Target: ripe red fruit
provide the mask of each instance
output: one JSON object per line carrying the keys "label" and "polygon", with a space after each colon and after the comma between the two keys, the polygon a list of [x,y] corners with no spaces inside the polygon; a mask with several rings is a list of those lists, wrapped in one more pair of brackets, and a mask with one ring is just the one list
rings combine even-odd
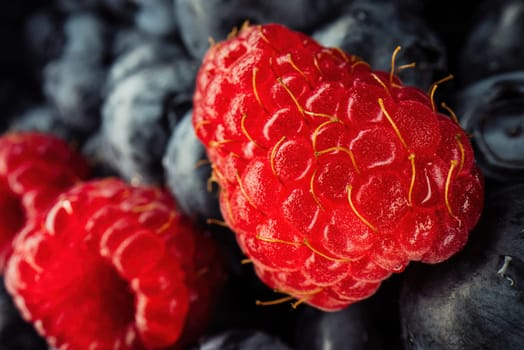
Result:
{"label": "ripe red fruit", "polygon": [[196,232],[191,223],[176,211],[175,204],[166,191],[151,187],[133,187],[115,178],[85,182],[62,194],[51,208],[47,216],[29,223],[16,240],[13,253],[6,266],[6,285],[25,319],[31,321],[50,344],[61,349],[175,349],[191,341],[205,328],[222,276],[216,248],[208,237]]}
{"label": "ripe red fruit", "polygon": [[14,132],[5,134],[0,137],[0,213],[2,220],[0,227],[0,271],[3,271],[6,260],[11,251],[11,242],[27,220],[39,215],[45,214],[51,203],[62,192],[88,175],[88,165],[84,158],[70,147],[66,142],[52,135],[35,132]]}
{"label": "ripe red fruit", "polygon": [[433,263],[445,260],[464,246],[469,232],[478,220],[483,202],[483,187],[467,136],[455,121],[437,111],[430,96],[415,88],[403,86],[394,73],[375,71],[359,58],[333,48],[324,48],[307,36],[275,24],[243,27],[236,36],[213,46],[206,55],[198,75],[194,103],[193,121],[197,135],[205,145],[214,170],[213,177],[221,186],[221,209],[227,223],[236,233],[240,246],[252,261],[259,276],[270,287],[324,310],[337,310],[373,294],[383,280],[392,273],[402,271],[411,260]]}

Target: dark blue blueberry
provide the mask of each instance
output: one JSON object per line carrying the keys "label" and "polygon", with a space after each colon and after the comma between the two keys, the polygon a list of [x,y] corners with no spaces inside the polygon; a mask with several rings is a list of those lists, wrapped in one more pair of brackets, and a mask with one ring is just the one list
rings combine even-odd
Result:
{"label": "dark blue blueberry", "polygon": [[166,152],[163,158],[163,164],[165,172],[165,180],[168,187],[173,194],[177,201],[181,210],[189,216],[198,221],[206,221],[206,219],[221,219],[218,201],[218,191],[217,186],[209,182],[211,175],[211,166],[207,158],[205,149],[196,136],[192,124],[192,109],[186,113],[186,114],[177,124],[168,144]]}
{"label": "dark blue blueberry", "polygon": [[215,309],[207,331],[208,335],[222,333],[232,329],[240,330],[258,330],[279,338],[288,344],[293,344],[298,313],[292,306],[293,301],[282,302],[271,305],[257,305],[257,301],[274,301],[280,299],[285,295],[276,292],[264,284],[255,273],[252,265],[245,263],[246,256],[241,252],[233,233],[227,229],[219,226],[208,226],[212,231],[223,253],[228,271],[228,278],[219,296],[219,300]]}
{"label": "dark blue blueberry", "polygon": [[291,348],[279,339],[271,335],[261,331],[253,330],[231,330],[212,336],[204,338],[199,342],[199,345],[190,350],[291,350]]}
{"label": "dark blue blueberry", "polygon": [[57,8],[61,11],[67,13],[72,13],[86,11],[94,11],[105,15],[109,15],[117,22],[130,20],[136,11],[137,5],[135,0],[54,0]]}
{"label": "dark blue blueberry", "polygon": [[151,35],[160,36],[169,36],[176,33],[177,29],[173,7],[173,0],[95,0],[57,0],[59,8],[67,12],[96,11],[100,13],[111,15],[118,23],[131,23],[139,29]]}
{"label": "dark blue blueberry", "polygon": [[102,90],[104,86],[106,74],[105,69],[100,66],[73,59],[60,59],[49,63],[45,68],[44,75],[44,92],[46,97],[49,102],[56,110],[60,119],[68,126],[81,132],[88,133],[92,131],[99,125],[100,119],[100,108],[102,100]]}
{"label": "dark blue blueberry", "polygon": [[169,118],[171,114],[172,101],[184,97],[189,101],[193,88],[197,65],[193,60],[189,59],[178,58],[172,62],[148,65],[120,79],[113,89],[109,92],[103,104],[101,134],[110,148],[101,150],[100,155],[125,179],[142,183],[161,183],[163,179],[163,173],[161,161],[171,132]]}
{"label": "dark blue blueberry", "polygon": [[296,339],[296,350],[327,350],[331,349],[344,350],[379,350],[386,349],[382,343],[378,330],[372,325],[372,316],[370,308],[364,303],[357,303],[343,310],[335,312],[324,312],[309,307],[305,307],[298,311],[300,315],[297,322]]}
{"label": "dark blue blueberry", "polygon": [[108,25],[102,20],[100,16],[90,12],[79,12],[67,17],[64,23],[64,35],[65,39],[62,56],[63,58],[80,60],[89,63],[102,63],[106,58],[108,47],[110,41]]}
{"label": "dark blue blueberry", "polygon": [[[133,0],[99,0],[103,9],[114,15],[116,17],[121,20],[128,21],[133,18],[134,14],[137,10],[138,6],[137,2]],[[76,0],[69,0],[72,1],[78,1]]]}
{"label": "dark blue blueberry", "polygon": [[411,265],[405,272],[400,302],[404,341],[407,349],[433,350],[450,349],[494,349],[519,350],[523,348],[524,340],[524,183],[500,188],[493,187],[489,188],[483,215],[476,229],[471,233],[469,241],[464,250],[445,262],[435,265]]}
{"label": "dark blue blueberry", "polygon": [[[140,33],[133,31],[121,32],[122,36],[119,36],[116,51],[120,52],[120,54],[113,63],[109,70],[106,85],[107,90],[111,91],[120,81],[137,72],[147,67],[162,63],[168,64],[170,62],[174,62],[179,59],[184,59],[184,53],[182,48],[166,41],[150,39],[147,42],[142,35],[133,36]],[[192,75],[183,79],[190,79],[195,77]]]}
{"label": "dark blue blueberry", "polygon": [[175,1],[171,0],[158,0],[154,1],[148,0],[135,0],[139,5],[138,11],[135,15],[135,25],[141,30],[152,35],[161,36],[171,36],[175,34],[177,30],[177,25],[175,17],[174,6]]}
{"label": "dark blue blueberry", "polygon": [[209,39],[222,40],[236,27],[240,27],[246,20],[255,23],[277,22],[298,30],[309,31],[317,24],[325,20],[331,14],[336,13],[344,1],[340,0],[327,0],[323,1],[309,0],[292,0],[288,1],[266,0],[245,1],[241,0],[177,0],[175,4],[175,11],[180,29],[180,36],[191,54],[200,59],[209,47]]}
{"label": "dark blue blueberry", "polygon": [[[411,13],[415,12],[418,17],[426,22],[431,29],[440,39],[444,45],[448,54],[447,63],[449,68],[445,74],[451,73],[455,76],[455,80],[458,80],[458,66],[459,52],[463,47],[465,39],[473,21],[473,15],[481,2],[477,0],[462,0],[458,4],[456,0],[394,0],[400,6],[400,10],[407,13]],[[412,5],[416,3],[417,8]]]}
{"label": "dark blue blueberry", "polygon": [[39,69],[48,62],[62,58],[81,61],[91,65],[104,63],[109,57],[110,30],[108,23],[96,13],[86,11],[78,12],[65,16],[54,11],[49,9],[37,12],[27,19],[25,26],[25,43],[33,61]]}
{"label": "dark blue blueberry", "polygon": [[37,105],[29,108],[22,113],[11,118],[11,122],[9,125],[9,130],[16,131],[38,131],[53,134],[60,138],[70,142],[79,143],[81,137],[74,132],[74,131],[67,127],[59,117],[54,109],[47,105]]}
{"label": "dark blue blueberry", "polygon": [[115,32],[113,37],[112,44],[111,52],[112,56],[118,59],[118,57],[125,54],[129,51],[135,48],[151,41],[151,36],[137,29],[133,26],[123,26],[115,29]]}
{"label": "dark blue blueberry", "polygon": [[38,77],[40,77],[42,68],[46,63],[59,58],[62,53],[65,39],[63,28],[63,17],[52,10],[46,9],[31,14],[27,19],[25,23],[24,34],[24,43],[30,59]]}
{"label": "dark blue blueberry", "polygon": [[42,87],[43,93],[48,102],[57,112],[58,117],[67,127],[79,132],[89,134],[98,126],[100,119],[100,107],[102,100],[102,91],[105,81],[106,72],[103,65],[109,56],[109,32],[107,23],[96,14],[89,12],[78,12],[59,18],[51,11],[36,13],[26,24],[26,36],[32,38],[28,42],[30,52],[35,53],[37,64],[37,69],[41,69],[43,82]]}
{"label": "dark blue blueberry", "polygon": [[522,40],[524,33],[524,3],[520,0],[503,0],[499,1],[484,1],[477,11],[472,24],[468,32],[463,48],[460,53],[460,79],[462,84],[467,84],[495,74],[517,70],[524,70],[524,47]]}
{"label": "dark blue blueberry", "polygon": [[524,177],[524,70],[499,74],[477,81],[466,88],[457,95],[455,110],[460,119],[462,125],[468,133],[472,135],[472,143],[475,149],[477,162],[486,178],[502,181],[522,181]]}
{"label": "dark blue blueberry", "polygon": [[398,300],[400,284],[399,276],[394,276],[384,282],[378,292],[369,299],[355,303],[342,310],[335,312],[324,312],[308,306],[299,307],[295,333],[295,350],[329,350],[333,349],[342,350],[402,350],[402,344],[400,334],[400,320],[398,310]]}
{"label": "dark blue blueberry", "polygon": [[89,135],[81,146],[81,152],[89,161],[91,175],[96,178],[111,177],[118,177],[119,175],[115,168],[111,165],[117,161],[115,159],[109,158],[113,156],[109,149],[111,146],[107,141],[105,137],[103,137],[101,132],[97,131]]}
{"label": "dark blue blueberry", "polygon": [[341,14],[332,21],[321,27],[313,33],[313,37],[325,46],[339,47],[347,52],[361,57],[371,65],[373,69],[390,71],[392,54],[398,45],[402,48],[395,59],[397,67],[415,62],[415,67],[402,70],[399,75],[405,84],[418,86],[423,89],[428,89],[433,82],[447,75],[446,52],[444,45],[437,36],[421,18],[401,11],[393,2],[385,2],[381,0],[368,1],[356,0],[349,3]]}
{"label": "dark blue blueberry", "polygon": [[0,348],[3,350],[47,350],[48,346],[45,340],[39,336],[33,326],[22,319],[18,310],[13,303],[11,297],[7,292],[4,286],[4,281],[0,277]]}

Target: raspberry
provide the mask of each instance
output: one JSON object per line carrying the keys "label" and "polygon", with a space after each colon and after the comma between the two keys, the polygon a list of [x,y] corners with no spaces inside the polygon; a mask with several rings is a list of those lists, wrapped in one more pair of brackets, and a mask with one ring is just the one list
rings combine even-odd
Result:
{"label": "raspberry", "polygon": [[29,223],[15,241],[13,253],[6,266],[6,285],[25,319],[30,320],[51,345],[61,349],[155,349],[179,346],[193,340],[204,328],[210,312],[216,291],[222,279],[222,272],[215,247],[208,237],[196,232],[188,220],[177,213],[173,199],[166,191],[151,187],[134,187],[114,178],[84,182],[63,193],[51,208],[47,216]]}
{"label": "raspberry", "polygon": [[391,72],[373,71],[367,63],[338,49],[322,47],[311,38],[276,24],[244,26],[237,35],[212,47],[205,56],[198,75],[194,101],[193,121],[196,133],[205,146],[213,167],[213,178],[221,187],[220,204],[226,223],[232,228],[242,249],[251,260],[258,276],[272,288],[325,311],[338,310],[373,294],[386,277],[404,270],[410,260],[435,263],[445,260],[463,247],[471,230],[479,218],[483,202],[483,183],[475,165],[468,137],[456,122],[436,110],[432,96],[412,87],[404,86],[395,74],[394,63]]}
{"label": "raspberry", "polygon": [[36,132],[11,132],[0,137],[0,212],[2,216],[2,225],[0,225],[0,271],[3,271],[5,263],[10,253],[12,240],[22,228],[25,222],[36,216],[44,214],[58,195],[65,190],[88,175],[88,166],[83,157],[62,140],[54,136]]}

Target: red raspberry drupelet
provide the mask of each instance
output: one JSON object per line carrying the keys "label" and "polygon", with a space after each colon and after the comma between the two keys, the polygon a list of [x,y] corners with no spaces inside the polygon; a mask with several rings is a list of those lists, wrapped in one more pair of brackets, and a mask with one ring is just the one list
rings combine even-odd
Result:
{"label": "red raspberry drupelet", "polygon": [[11,251],[11,242],[27,221],[34,217],[45,214],[51,204],[59,194],[81,180],[87,177],[89,170],[88,165],[84,158],[64,141],[52,135],[36,132],[12,132],[0,136],[0,214],[2,218],[2,225],[0,225],[0,271],[3,271],[5,263]]}
{"label": "red raspberry drupelet", "polygon": [[217,249],[210,238],[195,230],[191,223],[177,212],[173,201],[167,192],[153,187],[130,186],[117,178],[85,182],[62,194],[51,208],[47,216],[29,223],[16,239],[13,253],[6,267],[6,285],[25,319],[31,321],[48,342],[59,349],[180,349],[201,334],[206,326],[223,277]]}
{"label": "red raspberry drupelet", "polygon": [[269,287],[323,310],[338,310],[373,294],[385,278],[404,269],[410,260],[435,263],[445,260],[462,248],[479,217],[483,202],[483,186],[468,138],[457,122],[438,112],[431,97],[419,89],[403,86],[392,67],[391,73],[372,70],[367,63],[338,49],[322,47],[309,37],[276,24],[245,26],[237,35],[215,45],[207,52],[197,78],[193,118],[195,131],[205,146],[213,166],[213,178],[221,187],[221,209],[227,223],[235,232],[240,246],[254,264],[256,272]]}

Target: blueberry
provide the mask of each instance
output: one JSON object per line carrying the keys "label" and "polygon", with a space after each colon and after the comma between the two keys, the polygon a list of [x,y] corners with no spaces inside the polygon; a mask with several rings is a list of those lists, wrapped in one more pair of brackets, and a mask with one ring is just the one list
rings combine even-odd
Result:
{"label": "blueberry", "polygon": [[229,331],[202,339],[199,345],[193,348],[192,350],[291,350],[291,348],[277,338],[261,331],[253,330],[229,330]]}
{"label": "blueberry", "polygon": [[451,73],[455,76],[454,80],[458,80],[459,64],[459,53],[463,48],[465,39],[470,29],[473,22],[473,13],[475,13],[481,2],[477,0],[462,0],[459,6],[455,0],[427,0],[423,1],[415,0],[395,0],[399,5],[402,11],[413,13],[413,7],[410,3],[416,3],[418,7],[417,14],[432,30],[441,40],[445,47],[448,54],[447,61],[449,69],[446,73]]}
{"label": "blueberry", "polygon": [[64,31],[65,39],[62,57],[80,60],[89,63],[102,63],[105,59],[107,54],[109,38],[109,29],[104,21],[98,15],[88,12],[80,12],[70,16],[65,20],[64,27]]}
{"label": "blueberry", "polygon": [[254,272],[253,266],[242,262],[246,257],[241,251],[232,232],[225,228],[218,226],[209,226],[217,239],[226,262],[228,277],[224,285],[207,331],[207,335],[224,333],[231,329],[242,330],[257,330],[276,337],[288,344],[294,344],[294,331],[296,327],[298,312],[292,306],[293,301],[289,301],[270,305],[257,305],[257,301],[275,301],[286,295],[278,293],[266,286]]}
{"label": "blueberry", "polygon": [[115,29],[114,38],[113,36],[111,52],[112,56],[118,59],[118,57],[125,54],[129,51],[137,47],[149,42],[151,40],[151,36],[137,29],[133,26],[123,26]]}
{"label": "blueberry", "polygon": [[[106,77],[106,72],[103,66],[109,55],[108,45],[109,33],[106,23],[96,14],[89,12],[76,12],[67,16],[63,19],[62,28],[61,46],[56,53],[58,57],[46,63],[42,70],[43,80],[42,86],[44,95],[51,106],[58,112],[58,116],[65,125],[72,129],[82,133],[88,134],[98,127],[100,119],[100,108],[102,100],[102,91]],[[48,41],[53,42],[49,36],[54,36],[56,29],[52,23],[52,19],[38,19],[32,31],[38,31],[41,26],[48,32],[43,34],[40,40],[44,40],[43,45]],[[34,49],[39,50],[35,42]],[[42,53],[44,62],[46,57]]]}
{"label": "blueberry", "polygon": [[11,118],[9,129],[15,131],[37,131],[54,134],[60,138],[71,142],[78,143],[80,138],[74,131],[67,127],[50,106],[42,104],[40,105],[33,106],[16,116]]}
{"label": "blueberry", "polygon": [[401,280],[397,276],[393,276],[385,281],[375,295],[368,299],[353,304],[342,310],[334,312],[324,312],[308,306],[301,307],[297,310],[298,314],[295,333],[295,344],[296,350],[328,350],[332,349],[343,350],[381,350],[385,349],[392,350],[402,349],[402,343],[400,335],[400,317],[398,311],[398,299]]}
{"label": "blueberry", "polygon": [[65,36],[63,30],[63,18],[53,10],[45,9],[31,14],[27,19],[25,23],[24,34],[24,44],[34,67],[37,71],[37,75],[40,76],[41,70],[46,63],[59,58],[62,53],[65,40]]}
{"label": "blueberry", "polygon": [[65,16],[54,11],[47,9],[34,13],[25,23],[25,42],[32,59],[38,67],[42,66],[51,61],[62,58],[82,61],[91,64],[100,64],[105,62],[108,58],[109,53],[110,31],[105,20],[95,13],[86,11],[78,12]]}
{"label": "blueberry", "polygon": [[63,12],[72,13],[86,11],[93,11],[113,16],[113,20],[123,20],[125,21],[131,19],[136,11],[138,5],[137,5],[135,0],[54,0],[57,8]]}
{"label": "blueberry", "polygon": [[44,73],[44,92],[50,104],[56,109],[61,120],[68,126],[81,132],[88,133],[95,129],[98,125],[100,120],[100,115],[99,111],[102,100],[102,91],[105,81],[106,71],[98,65],[87,64],[78,60],[64,58],[59,60],[53,61],[46,65]]}
{"label": "blueberry", "polygon": [[101,155],[124,179],[145,183],[161,183],[163,179],[161,160],[164,153],[170,133],[169,110],[172,100],[180,95],[190,98],[193,87],[197,66],[192,60],[179,58],[171,63],[157,63],[138,70],[122,79],[118,83],[107,95],[102,110],[102,120],[101,133],[106,143],[110,145],[109,149],[101,151]]}
{"label": "blueberry", "polygon": [[46,341],[38,335],[33,326],[22,319],[18,310],[13,303],[11,297],[7,292],[4,286],[4,281],[0,277],[0,347],[4,350],[47,350],[48,348]]}
{"label": "blueberry", "polygon": [[[135,41],[131,36],[120,37],[120,40],[134,40],[131,42],[119,42],[120,47],[117,49],[122,52],[113,63],[108,73],[106,88],[110,91],[122,80],[146,67],[161,63],[166,63],[173,62],[184,57],[183,49],[175,44],[160,40],[152,40],[146,41],[142,37]],[[128,35],[132,35],[132,32],[127,32]]]}
{"label": "blueberry", "polygon": [[305,31],[310,30],[317,24],[324,20],[331,14],[336,13],[344,1],[340,0],[327,0],[323,1],[309,0],[296,0],[288,1],[266,0],[247,1],[241,0],[177,0],[175,4],[175,11],[180,29],[180,36],[191,54],[200,59],[209,47],[209,39],[224,40],[234,27],[240,27],[247,19],[252,23],[278,22],[292,28]]}
{"label": "blueberry", "polygon": [[296,350],[327,350],[331,349],[346,350],[355,350],[372,349],[376,350],[387,349],[382,343],[377,329],[373,326],[371,318],[371,311],[367,305],[363,303],[357,303],[341,311],[333,312],[324,312],[309,307],[305,307],[299,311],[300,315],[297,323]]}
{"label": "blueberry", "polygon": [[207,158],[205,149],[196,136],[192,124],[192,110],[190,110],[178,123],[169,141],[166,152],[163,158],[163,164],[165,171],[165,176],[168,187],[175,197],[181,210],[189,216],[198,221],[204,221],[209,218],[216,219],[221,218],[218,202],[218,193],[216,185],[210,188],[211,167]]}
{"label": "blueberry", "polygon": [[437,265],[412,265],[406,270],[400,301],[400,308],[406,349],[422,349],[426,350],[439,349],[521,349],[524,342],[524,212],[524,184],[490,188],[484,212],[476,229],[471,233],[469,241],[464,250],[445,262]]}
{"label": "blueberry", "polygon": [[158,0],[154,1],[146,0],[135,0],[140,5],[135,17],[135,23],[138,28],[149,34],[159,36],[169,36],[176,33],[177,25],[175,17],[174,6],[175,1],[171,0]]}
{"label": "blueberry", "polygon": [[513,71],[515,72],[498,74],[478,81],[467,87],[457,95],[455,110],[464,129],[473,136],[472,143],[475,149],[477,162],[486,178],[502,181],[522,180],[524,175],[524,71]]}
{"label": "blueberry", "polygon": [[173,6],[173,0],[108,0],[57,0],[60,8],[65,11],[73,13],[85,11],[95,11],[106,14],[111,14],[117,22],[128,23],[133,23],[138,29],[155,36],[168,36],[176,33],[177,28]]}
{"label": "blueberry", "polygon": [[347,52],[361,57],[371,65],[373,69],[390,71],[392,54],[398,45],[402,48],[395,60],[397,67],[405,64],[416,63],[415,67],[402,70],[399,74],[405,84],[418,86],[423,89],[428,89],[432,83],[441,78],[447,73],[446,52],[444,45],[437,36],[421,18],[408,13],[404,13],[391,2],[386,2],[379,0],[369,1],[355,0],[347,5],[341,15],[315,31],[312,36],[324,46],[339,47]]}
{"label": "blueberry", "polygon": [[[120,22],[130,23],[133,19],[136,12],[139,6],[135,0],[99,0],[102,9],[112,15],[116,19]],[[69,0],[72,1],[77,1],[75,0]]]}
{"label": "blueberry", "polygon": [[460,78],[463,85],[500,73],[516,70],[524,70],[524,47],[521,42],[524,34],[524,3],[520,0],[503,0],[501,1],[484,1],[474,16],[474,21],[467,35],[463,48],[460,53]]}
{"label": "blueberry", "polygon": [[108,151],[111,146],[99,130],[89,135],[88,135],[81,147],[81,152],[89,161],[91,175],[96,178],[113,177],[118,177],[119,175],[116,169],[111,165],[116,163],[116,159],[112,159],[112,153]]}

